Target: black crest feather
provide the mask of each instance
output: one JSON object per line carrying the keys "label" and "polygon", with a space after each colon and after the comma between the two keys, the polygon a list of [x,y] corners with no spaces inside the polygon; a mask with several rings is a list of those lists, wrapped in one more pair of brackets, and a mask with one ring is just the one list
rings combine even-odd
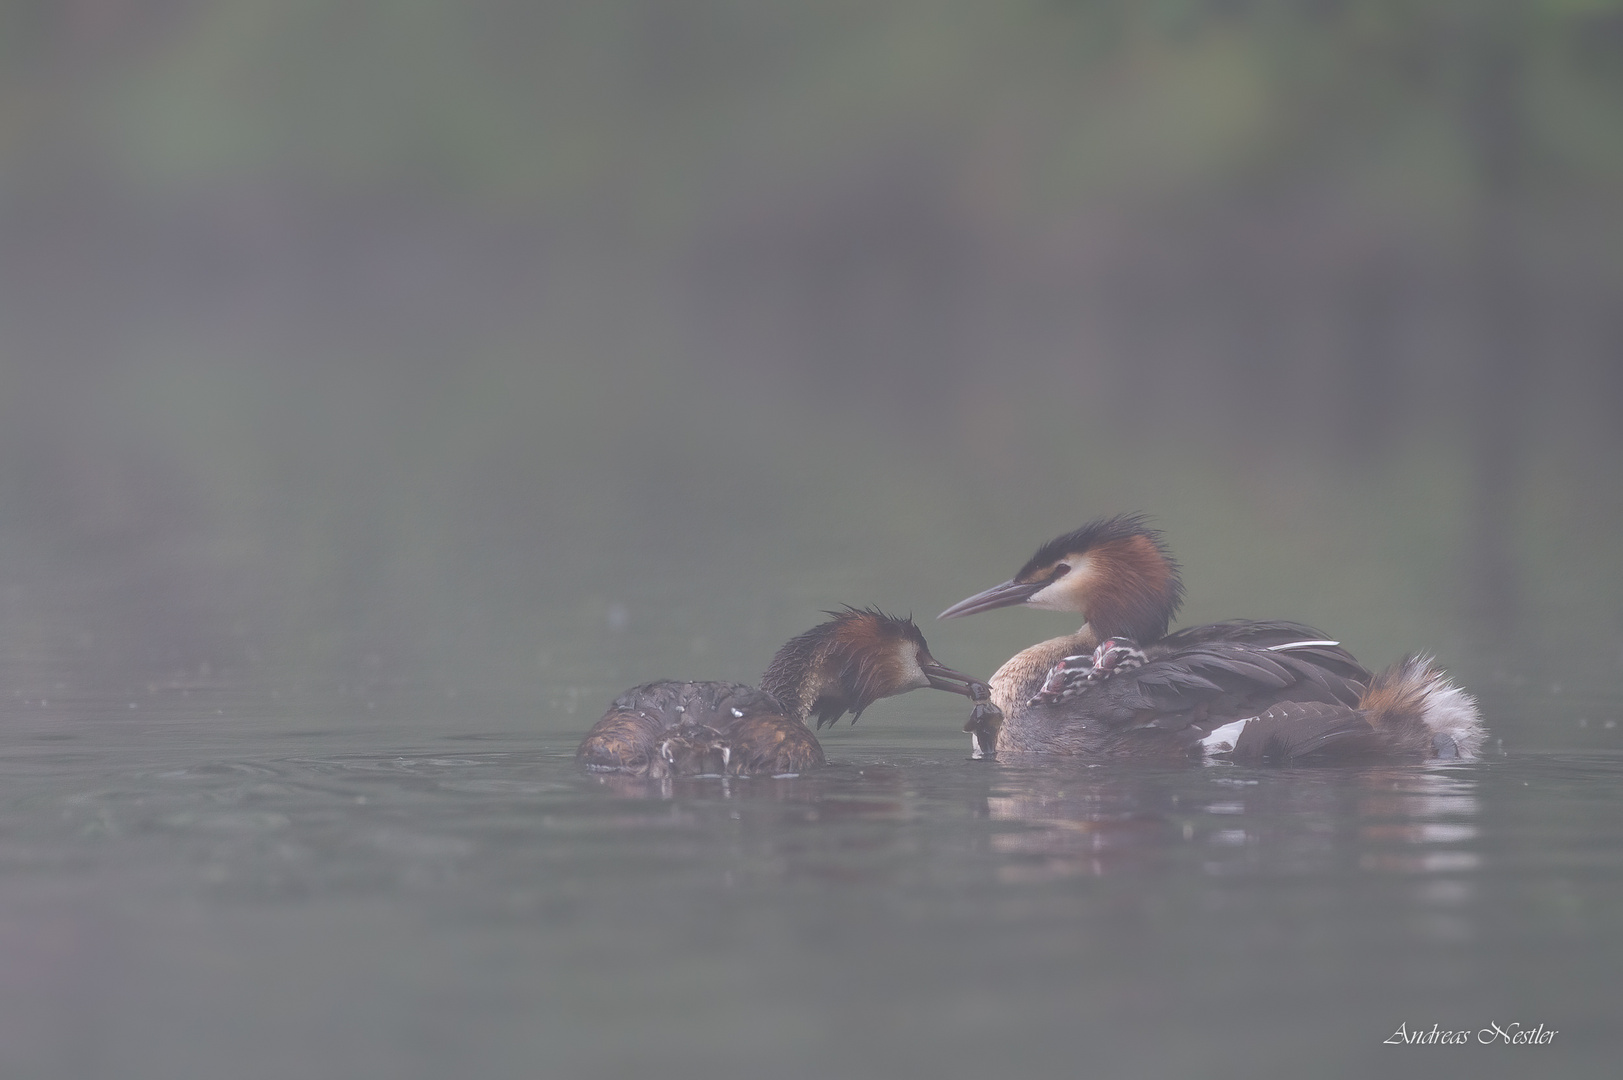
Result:
{"label": "black crest feather", "polygon": [[1026,580],[1037,571],[1058,561],[1066,555],[1084,551],[1105,543],[1143,536],[1153,543],[1166,559],[1176,574],[1180,569],[1170,553],[1160,531],[1150,526],[1144,514],[1132,513],[1097,519],[1069,533],[1064,534],[1042,545],[1014,577],[1016,581]]}

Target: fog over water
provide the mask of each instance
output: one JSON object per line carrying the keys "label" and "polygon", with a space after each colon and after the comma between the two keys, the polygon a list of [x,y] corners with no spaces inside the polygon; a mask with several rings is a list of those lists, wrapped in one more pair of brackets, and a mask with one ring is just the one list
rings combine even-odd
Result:
{"label": "fog over water", "polygon": [[[1516,1015],[1574,1031],[1551,1074],[1607,1060],[1595,1001],[1616,991],[1619,864],[1600,825],[1623,736],[1623,7],[1605,0],[931,4],[511,3],[74,2],[9,4],[0,21],[0,765],[12,778],[0,830],[0,959],[0,1002],[0,1071],[57,1076],[220,1074],[229,1066],[351,1075],[535,1074],[551,1054],[577,1076],[637,1065],[743,1072],[796,1047],[808,1070],[901,1076],[909,1045],[949,1075],[993,1067],[1067,1076],[1067,1018],[1094,1007],[1152,1041],[1111,988],[1203,1017],[1156,1057],[1098,1033],[1106,1069],[1199,1068],[1222,1018],[1251,1025],[1250,1003],[1287,1009],[1276,965],[1312,962],[1296,1020],[1344,1012],[1257,1061],[1298,1070],[1327,1038],[1334,1062],[1372,1068],[1385,975],[1414,955],[1405,1016],[1482,1025],[1506,1002],[1488,990],[1577,965],[1570,990]],[[773,791],[610,791],[573,772],[567,755],[616,691],[657,676],[755,680],[777,645],[843,603],[915,613],[938,660],[980,675],[1073,617],[1015,610],[938,624],[935,611],[1010,576],[1040,543],[1097,516],[1147,512],[1184,567],[1184,624],[1234,617],[1293,618],[1325,629],[1372,666],[1428,651],[1483,702],[1500,770],[1276,780],[1248,774],[1226,833],[1222,777],[977,771],[964,761],[959,703],[916,693],[826,737],[832,778]],[[1251,950],[1194,939],[1237,905]],[[754,1011],[735,1057],[719,1051],[728,1005]],[[800,971],[793,1010],[767,1005],[777,972]],[[1477,948],[1506,927],[1533,927],[1490,961]],[[1008,1034],[976,1059],[954,1029]],[[713,996],[691,1016],[665,1006],[688,990]],[[138,1002],[147,981],[176,995],[173,1009]],[[1471,982],[1472,1008],[1431,1008]]]}

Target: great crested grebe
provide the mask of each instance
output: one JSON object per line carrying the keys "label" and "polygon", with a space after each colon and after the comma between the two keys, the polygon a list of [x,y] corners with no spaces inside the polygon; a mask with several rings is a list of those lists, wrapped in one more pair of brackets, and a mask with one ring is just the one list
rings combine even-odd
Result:
{"label": "great crested grebe", "polygon": [[829,620],[791,639],[774,655],[757,688],[734,683],[663,681],[636,686],[618,697],[581,742],[576,760],[587,769],[659,778],[688,775],[779,775],[797,773],[824,763],[823,750],[806,723],[815,715],[818,729],[851,712],[853,724],[872,702],[919,688],[935,687],[982,701],[986,686],[933,660],[923,636],[911,619],[896,618],[872,609],[845,608]]}
{"label": "great crested grebe", "polygon": [[[1039,643],[1011,657],[989,680],[991,705],[978,704],[968,726],[978,753],[1053,752],[1093,756],[1185,756],[1222,752],[1241,760],[1327,761],[1345,757],[1462,757],[1474,755],[1484,737],[1475,704],[1424,661],[1406,661],[1376,679],[1344,649],[1315,629],[1295,622],[1236,620],[1165,632],[1183,597],[1179,570],[1159,534],[1135,514],[1098,520],[1044,545],[1012,579],[949,607],[940,617],[950,618],[1013,605],[1082,613],[1086,622],[1076,633]],[[1242,739],[1236,722],[1254,719],[1265,722]]]}

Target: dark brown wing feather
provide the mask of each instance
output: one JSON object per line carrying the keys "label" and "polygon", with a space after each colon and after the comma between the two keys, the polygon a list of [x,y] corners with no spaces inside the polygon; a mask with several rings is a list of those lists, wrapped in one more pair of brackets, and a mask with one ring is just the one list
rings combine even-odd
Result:
{"label": "dark brown wing feather", "polygon": [[[1151,726],[1173,731],[1189,725],[1205,731],[1228,721],[1253,716],[1279,701],[1316,701],[1347,706],[1355,705],[1363,688],[1352,674],[1361,668],[1337,646],[1277,652],[1240,640],[1216,636],[1192,643],[1190,634],[1181,640],[1165,639],[1147,648],[1144,666],[1107,679],[1078,695],[1065,709],[1092,724],[1108,727]],[[1286,641],[1310,639],[1290,635]]]}
{"label": "dark brown wing feather", "polygon": [[1381,757],[1387,749],[1388,738],[1372,725],[1364,712],[1338,703],[1312,702],[1284,702],[1273,706],[1245,725],[1237,739],[1231,756],[1235,762],[1249,764],[1311,764],[1331,758],[1339,761]]}
{"label": "dark brown wing feather", "polygon": [[1328,636],[1313,627],[1289,621],[1232,620],[1186,628],[1161,639],[1153,645],[1157,655],[1172,656],[1201,645],[1249,647],[1284,664],[1293,674],[1293,681],[1306,681],[1319,688],[1314,700],[1330,700],[1356,706],[1372,677],[1371,672],[1339,645],[1315,645],[1278,650],[1279,646],[1288,646],[1305,641],[1326,641]]}
{"label": "dark brown wing feather", "polygon": [[[1186,628],[1159,639],[1154,645],[1172,652],[1197,645],[1223,643],[1246,645],[1265,650],[1302,641],[1326,641],[1328,636],[1313,627],[1289,621],[1230,620]],[[1289,650],[1289,655],[1309,660],[1327,673],[1363,686],[1370,681],[1372,674],[1346,650],[1338,645],[1320,645]]]}

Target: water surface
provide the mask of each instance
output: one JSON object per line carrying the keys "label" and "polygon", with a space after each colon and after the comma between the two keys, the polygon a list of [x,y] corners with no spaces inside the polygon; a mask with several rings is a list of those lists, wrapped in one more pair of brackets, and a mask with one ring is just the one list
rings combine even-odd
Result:
{"label": "water surface", "polygon": [[[572,764],[573,741],[513,714],[476,725],[452,705],[317,695],[293,703],[262,691],[203,684],[10,702],[0,759],[0,1072],[9,1077],[855,1076],[1614,1074],[1617,961],[1623,953],[1623,753],[1515,751],[1460,766],[1315,770],[1087,768],[1065,760],[970,762],[945,699],[918,694],[824,738],[831,767],[800,779],[648,783],[582,775]],[[1471,1031],[1466,1047],[1383,1045],[1400,1027]],[[1545,1047],[1476,1044],[1493,1023],[1558,1031]]]}

